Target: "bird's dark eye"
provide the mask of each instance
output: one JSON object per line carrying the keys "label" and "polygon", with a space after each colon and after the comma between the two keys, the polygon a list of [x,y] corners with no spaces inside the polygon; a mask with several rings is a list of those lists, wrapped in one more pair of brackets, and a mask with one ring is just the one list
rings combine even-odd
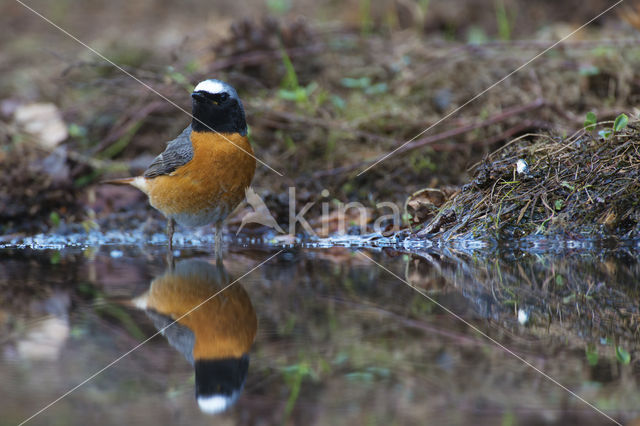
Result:
{"label": "bird's dark eye", "polygon": [[227,93],[223,92],[219,94],[219,100],[223,102],[227,100],[229,96]]}

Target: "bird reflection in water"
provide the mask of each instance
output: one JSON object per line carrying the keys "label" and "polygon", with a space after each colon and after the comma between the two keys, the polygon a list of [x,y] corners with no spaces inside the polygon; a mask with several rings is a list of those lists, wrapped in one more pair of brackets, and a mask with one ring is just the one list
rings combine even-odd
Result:
{"label": "bird reflection in water", "polygon": [[195,391],[198,404],[203,412],[213,414],[225,411],[236,402],[243,388],[249,365],[249,350],[255,338],[257,329],[257,318],[249,296],[239,282],[220,292],[232,282],[220,260],[214,265],[203,260],[190,259],[180,261],[152,282],[147,292],[133,300],[134,305],[146,311],[157,329],[161,330],[177,320],[162,333],[169,341],[195,368]]}

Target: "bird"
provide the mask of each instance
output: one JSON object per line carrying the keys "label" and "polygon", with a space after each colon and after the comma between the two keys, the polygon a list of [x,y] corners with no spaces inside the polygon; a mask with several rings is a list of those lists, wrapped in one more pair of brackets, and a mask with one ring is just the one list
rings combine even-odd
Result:
{"label": "bird", "polygon": [[196,400],[201,411],[210,414],[217,414],[230,408],[240,396],[247,376],[249,365],[249,352],[257,334],[257,316],[248,294],[239,282],[233,282],[220,261],[214,265],[203,259],[186,259],[168,267],[164,274],[154,279],[145,293],[131,300],[130,304],[144,311],[167,339],[194,367]]}
{"label": "bird", "polygon": [[108,180],[102,183],[132,185],[147,195],[151,205],[167,217],[168,250],[172,251],[175,223],[185,226],[201,226],[214,223],[216,228],[215,245],[216,256],[221,256],[222,225],[227,217],[243,199],[253,179],[257,163],[247,135],[247,124],[243,105],[235,89],[227,83],[216,79],[207,79],[197,84],[191,94],[192,102],[192,122],[179,136],[169,142],[165,150],[155,158],[145,172],[140,176]]}

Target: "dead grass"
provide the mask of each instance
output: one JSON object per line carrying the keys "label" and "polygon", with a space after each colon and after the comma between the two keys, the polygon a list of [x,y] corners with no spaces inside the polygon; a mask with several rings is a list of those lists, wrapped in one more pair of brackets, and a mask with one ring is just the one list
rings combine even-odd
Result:
{"label": "dead grass", "polygon": [[[476,167],[474,179],[457,194],[441,207],[440,213],[420,231],[419,235],[437,234],[450,238],[466,235],[516,238],[534,235],[562,235],[573,238],[617,236],[623,238],[637,238],[640,234],[640,124],[636,121],[620,132],[606,136],[597,135],[595,130],[591,132],[582,131],[565,138],[545,134],[533,135],[516,139],[487,157]],[[526,163],[526,170],[517,170],[518,161]],[[601,127],[607,129],[614,123],[605,123]]]}

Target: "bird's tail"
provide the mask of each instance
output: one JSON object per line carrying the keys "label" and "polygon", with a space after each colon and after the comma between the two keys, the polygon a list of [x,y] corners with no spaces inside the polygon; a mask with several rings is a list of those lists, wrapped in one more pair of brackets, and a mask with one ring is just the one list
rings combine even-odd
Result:
{"label": "bird's tail", "polygon": [[145,193],[147,193],[147,182],[145,178],[141,176],[133,177],[116,179],[106,180],[99,182],[102,184],[125,185],[131,185],[139,189]]}

